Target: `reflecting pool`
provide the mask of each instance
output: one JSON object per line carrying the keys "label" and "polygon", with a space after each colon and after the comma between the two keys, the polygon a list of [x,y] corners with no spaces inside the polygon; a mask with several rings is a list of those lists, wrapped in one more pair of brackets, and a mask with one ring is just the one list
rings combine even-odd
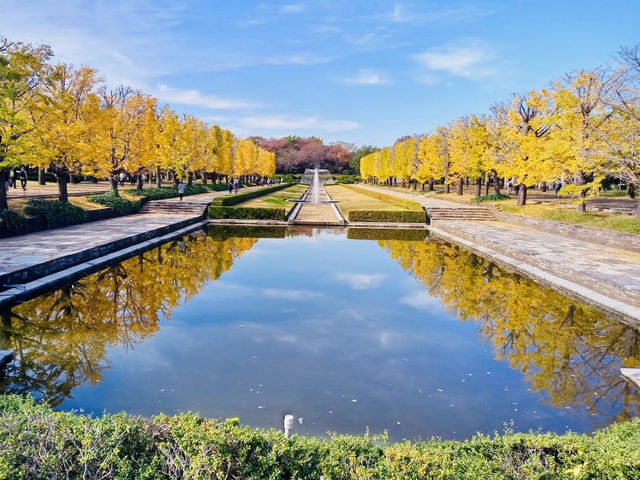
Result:
{"label": "reflecting pool", "polygon": [[524,278],[501,270],[490,262],[454,246],[425,237],[424,231],[300,230],[212,227],[172,241],[1,313],[0,348],[14,350],[16,359],[0,371],[0,389],[5,392],[27,392],[62,409],[97,414],[121,411],[144,415],[193,411],[212,417],[237,417],[250,426],[281,428],[284,413],[296,416],[295,434],[387,432],[393,440],[423,437],[468,438],[477,432],[501,431],[508,425],[515,430],[587,431],[639,414],[640,392],[620,377],[619,367],[640,367],[640,331]]}

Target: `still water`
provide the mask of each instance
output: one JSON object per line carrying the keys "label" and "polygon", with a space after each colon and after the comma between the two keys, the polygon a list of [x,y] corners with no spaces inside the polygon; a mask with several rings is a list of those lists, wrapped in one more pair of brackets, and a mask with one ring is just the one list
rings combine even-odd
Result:
{"label": "still water", "polygon": [[60,408],[95,414],[123,411],[143,415],[196,411],[213,418],[238,417],[251,426],[281,428],[284,413],[296,416],[295,434],[388,432],[392,440],[440,437],[460,439],[504,429],[587,432],[640,412],[640,393],[618,375],[620,366],[640,367],[640,331],[526,279],[504,271],[489,262],[459,248],[426,237],[424,232],[265,229],[213,227],[175,240],[3,312],[0,347],[13,350],[17,358],[0,373],[0,389],[5,392],[27,392]]}

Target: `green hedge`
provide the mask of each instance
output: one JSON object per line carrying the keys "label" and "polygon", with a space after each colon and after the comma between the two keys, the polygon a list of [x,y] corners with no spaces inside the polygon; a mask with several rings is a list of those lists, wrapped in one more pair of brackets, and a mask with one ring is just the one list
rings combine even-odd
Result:
{"label": "green hedge", "polygon": [[274,220],[285,221],[286,210],[282,208],[264,208],[242,207],[228,207],[211,205],[208,209],[208,217],[211,219],[239,219],[262,220]]}
{"label": "green hedge", "polygon": [[287,439],[277,430],[259,430],[240,425],[236,418],[223,421],[206,419],[196,414],[161,415],[148,419],[120,414],[107,414],[94,418],[54,410],[44,405],[35,405],[33,400],[12,396],[0,396],[0,479],[80,479],[84,478],[119,479],[301,479],[319,480],[376,479],[412,480],[420,479],[640,479],[640,418],[613,425],[592,435],[516,434],[508,432],[501,436],[478,435],[465,442],[432,440],[414,443],[389,443],[385,436],[332,436],[326,439],[295,436]]}
{"label": "green hedge", "polygon": [[291,182],[269,187],[265,187],[242,193],[218,197],[213,200],[212,205],[217,206],[233,206],[248,200],[281,190],[292,186]]}
{"label": "green hedge", "polygon": [[88,199],[92,202],[103,205],[112,209],[119,215],[127,215],[137,213],[140,211],[141,206],[141,202],[126,199],[117,195],[112,191],[102,194],[89,196]]}
{"label": "green hedge", "polygon": [[[144,197],[148,200],[155,200],[173,198],[178,197],[177,186],[172,186],[170,187],[149,188],[139,189],[128,189],[124,191],[134,196],[139,196]],[[185,196],[211,192],[212,191],[220,191],[227,190],[228,188],[227,184],[193,184],[190,186],[185,186]]]}
{"label": "green hedge", "polygon": [[357,192],[389,203],[395,206],[409,210],[422,210],[422,206],[418,202],[404,199],[391,195],[380,192],[374,191],[368,189],[358,188],[357,186],[349,185],[344,185],[348,188],[350,188]]}
{"label": "green hedge", "polygon": [[352,210],[348,212],[348,222],[378,222],[409,223],[426,223],[426,214],[423,210],[419,211],[411,210],[389,211],[381,210],[377,211],[365,210]]}
{"label": "green hedge", "polygon": [[10,210],[2,210],[0,213],[0,232],[3,231],[9,234],[17,234],[25,232],[27,228],[27,220],[25,216],[17,212]]}
{"label": "green hedge", "polygon": [[24,212],[29,216],[43,219],[45,221],[47,228],[53,228],[73,225],[85,222],[87,216],[85,210],[69,203],[65,203],[55,200],[29,199],[25,208]]}

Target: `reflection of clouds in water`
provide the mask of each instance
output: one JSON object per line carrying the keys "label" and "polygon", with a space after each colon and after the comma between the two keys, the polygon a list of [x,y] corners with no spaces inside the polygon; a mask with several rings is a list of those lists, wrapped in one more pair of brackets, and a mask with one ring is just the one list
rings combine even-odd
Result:
{"label": "reflection of clouds in water", "polygon": [[378,274],[346,274],[338,274],[335,278],[338,280],[346,282],[352,289],[357,290],[373,289],[379,287],[382,283],[386,275]]}
{"label": "reflection of clouds in water", "polygon": [[406,295],[399,300],[400,303],[408,305],[418,309],[427,309],[436,308],[442,310],[441,302],[439,298],[430,295],[427,291],[423,290],[417,290],[408,295]]}
{"label": "reflection of clouds in water", "polygon": [[359,311],[344,309],[324,318],[319,318],[312,313],[292,321],[269,324],[253,322],[246,324],[243,333],[248,336],[247,340],[257,344],[279,343],[297,347],[298,349],[316,354],[326,354],[332,351],[348,352],[349,355],[358,355],[353,345],[360,345],[391,350],[399,350],[425,343],[423,339],[416,336],[409,325],[393,330],[389,328],[389,319],[393,317],[393,312],[383,309],[374,309]]}
{"label": "reflection of clouds in water", "polygon": [[314,292],[309,290],[298,290],[282,289],[269,288],[265,289],[261,289],[259,292],[263,295],[269,298],[275,299],[292,300],[307,300],[313,298],[323,297],[326,296],[318,292]]}

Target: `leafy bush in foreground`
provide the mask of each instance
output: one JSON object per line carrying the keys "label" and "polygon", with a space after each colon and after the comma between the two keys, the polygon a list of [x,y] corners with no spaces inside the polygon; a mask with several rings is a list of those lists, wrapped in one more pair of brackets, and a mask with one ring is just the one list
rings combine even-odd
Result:
{"label": "leafy bush in foreground", "polygon": [[28,215],[34,217],[41,218],[45,220],[47,228],[54,228],[78,224],[86,221],[86,211],[77,206],[55,200],[29,199],[24,211]]}
{"label": "leafy bush in foreground", "polygon": [[2,210],[0,213],[0,231],[4,230],[8,233],[13,234],[21,233],[25,231],[27,227],[27,221],[25,216],[17,212],[10,210]]}
{"label": "leafy bush in foreground", "polygon": [[237,419],[221,421],[202,418],[198,414],[161,415],[148,419],[120,414],[93,418],[52,410],[48,406],[34,404],[34,399],[0,395],[0,478],[15,479],[101,478],[106,479],[319,479],[322,475],[326,480],[373,479],[413,480],[418,479],[640,479],[640,418],[613,425],[592,435],[519,434],[507,433],[502,436],[477,436],[465,442],[432,440],[424,442],[389,443],[385,436],[332,436],[328,438],[285,437],[276,430],[260,430],[240,425]]}

